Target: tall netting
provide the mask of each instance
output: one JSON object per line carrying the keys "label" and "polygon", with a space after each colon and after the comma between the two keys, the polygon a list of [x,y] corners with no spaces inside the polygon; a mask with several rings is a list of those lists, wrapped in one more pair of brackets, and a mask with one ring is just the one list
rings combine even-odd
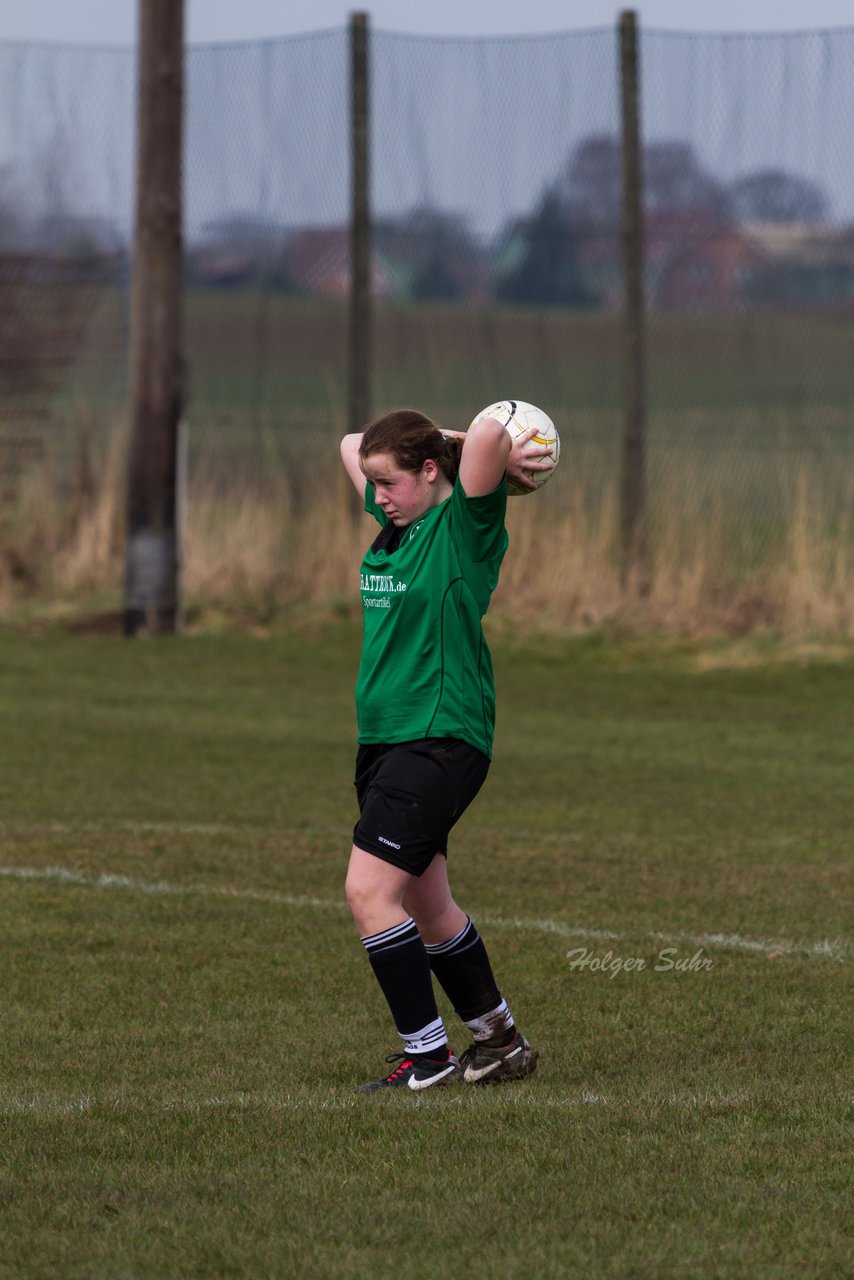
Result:
{"label": "tall netting", "polygon": [[0,44],[0,487],[8,495],[32,467],[59,465],[60,471],[85,460],[97,436],[124,414],[126,397],[127,299],[132,208],[134,54],[129,50],[115,50]]}
{"label": "tall netting", "polygon": [[[377,408],[404,403],[424,408],[447,427],[464,430],[480,408],[509,397],[541,405],[557,422],[565,446],[561,470],[537,502],[537,516],[560,516],[572,504],[581,523],[596,522],[613,552],[614,510],[601,526],[599,513],[612,506],[619,463],[621,266],[618,201],[606,225],[615,253],[606,259],[600,251],[599,192],[586,189],[584,174],[589,139],[617,138],[620,116],[618,44],[613,29],[523,39],[455,40],[375,34],[372,45],[374,256],[379,279],[374,387]],[[543,527],[514,563],[532,570],[532,555],[547,597],[562,556]],[[531,535],[530,510],[511,510],[514,539]],[[509,596],[519,586],[504,575]]]}
{"label": "tall netting", "polygon": [[821,524],[830,556],[850,534],[854,473],[854,381],[850,356],[854,316],[854,174],[848,159],[854,105],[854,30],[789,35],[689,36],[651,32],[641,39],[642,73],[651,492],[653,521],[661,521],[673,503],[696,516],[681,525],[686,544],[717,525],[732,563],[761,564],[788,538],[792,570]]}
{"label": "tall netting", "polygon": [[[851,537],[854,277],[854,176],[848,153],[854,110],[854,31],[755,36],[679,35],[652,31],[640,39],[647,354],[648,502],[650,551],[701,576],[704,545],[749,573],[785,542],[790,564],[819,521],[845,574]],[[564,435],[564,463],[538,508],[574,509],[613,554],[619,487],[622,283],[619,48],[613,28],[544,37],[460,40],[370,33],[371,284],[375,310],[373,409],[414,403],[450,426],[463,427],[480,407],[504,395],[531,400],[551,411]],[[350,173],[350,36],[343,29],[292,39],[188,49],[185,145],[185,320],[191,465],[255,477],[284,473],[298,455],[301,468],[346,426]],[[49,455],[62,468],[124,420],[134,152],[135,58],[128,51],[0,45],[0,464],[6,484]]]}
{"label": "tall netting", "polygon": [[[506,395],[544,404],[563,422],[573,421],[577,439],[600,436],[600,415],[612,412],[619,402],[616,350],[619,261],[613,263],[614,279],[600,278],[595,229],[587,210],[575,214],[578,157],[587,137],[616,137],[620,109],[615,37],[611,29],[586,33],[524,39],[454,41],[376,34],[372,45],[374,245],[379,290],[375,394],[379,405],[404,401],[427,404],[447,425],[465,428],[476,410]],[[590,345],[604,358],[592,362]]]}
{"label": "tall netting", "polygon": [[346,430],[347,380],[347,323],[350,274],[349,46],[347,32],[335,31],[288,40],[190,49],[187,62],[186,193],[187,284],[185,299],[190,434],[193,456],[211,468],[260,473],[283,466],[309,431],[319,438]]}

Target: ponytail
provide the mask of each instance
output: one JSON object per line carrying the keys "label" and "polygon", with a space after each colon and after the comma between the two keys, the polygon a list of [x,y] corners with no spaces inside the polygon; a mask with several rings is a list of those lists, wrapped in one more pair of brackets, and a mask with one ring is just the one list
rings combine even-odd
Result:
{"label": "ponytail", "polygon": [[451,482],[455,482],[459,471],[463,447],[464,439],[457,436],[443,436],[445,450],[444,455],[436,461],[443,472]]}

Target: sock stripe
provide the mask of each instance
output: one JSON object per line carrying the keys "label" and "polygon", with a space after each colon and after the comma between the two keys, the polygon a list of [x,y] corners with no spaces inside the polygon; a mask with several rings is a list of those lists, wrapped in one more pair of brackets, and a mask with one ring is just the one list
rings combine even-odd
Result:
{"label": "sock stripe", "polygon": [[361,939],[363,943],[367,944],[387,938],[391,937],[399,933],[410,929],[414,924],[412,917],[407,917],[405,920],[395,925],[371,935],[364,935]]}
{"label": "sock stripe", "polygon": [[404,1052],[409,1055],[419,1055],[434,1052],[447,1043],[447,1035],[443,1019],[439,1017],[432,1022],[412,1032],[399,1031],[403,1044]]}
{"label": "sock stripe", "polygon": [[[450,954],[458,949],[461,951],[466,949],[476,941],[478,936],[470,918],[463,929],[456,935],[450,939],[437,944],[425,944],[428,954],[434,955]],[[475,934],[474,939],[466,942],[467,936],[471,933]],[[460,945],[466,941],[465,946]]]}
{"label": "sock stripe", "polygon": [[413,920],[410,916],[408,919],[386,930],[370,935],[363,936],[360,940],[368,953],[372,954],[406,944],[420,937]]}
{"label": "sock stripe", "polygon": [[475,946],[480,940],[479,934],[466,943],[453,949],[453,951],[447,950],[435,950],[429,946],[425,947],[430,956],[443,955],[451,956],[455,957],[463,954]]}

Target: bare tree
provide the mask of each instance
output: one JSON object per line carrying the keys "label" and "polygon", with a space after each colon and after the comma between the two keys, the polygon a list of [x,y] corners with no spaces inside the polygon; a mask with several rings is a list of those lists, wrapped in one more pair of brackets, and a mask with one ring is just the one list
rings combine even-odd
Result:
{"label": "bare tree", "polygon": [[[725,216],[727,201],[724,186],[703,168],[689,142],[665,140],[646,144],[642,150],[643,193],[644,209],[648,212],[705,211]],[[561,188],[562,195],[576,217],[601,230],[615,230],[620,226],[622,191],[622,147],[618,135],[591,135],[580,142],[571,156]]]}

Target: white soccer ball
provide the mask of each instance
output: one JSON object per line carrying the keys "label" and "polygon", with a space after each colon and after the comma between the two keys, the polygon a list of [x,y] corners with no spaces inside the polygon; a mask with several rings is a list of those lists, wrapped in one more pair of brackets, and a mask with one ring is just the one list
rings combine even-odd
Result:
{"label": "white soccer ball", "polygon": [[[528,472],[538,490],[552,477],[560,456],[560,439],[554,424],[545,412],[530,403],[513,400],[503,400],[490,405],[477,414],[470,426],[486,418],[493,418],[502,423],[513,439],[531,428],[536,428],[536,434],[529,443],[534,447],[548,445],[555,465],[549,470]],[[533,491],[518,485],[508,477],[507,486],[509,496],[520,496]]]}

